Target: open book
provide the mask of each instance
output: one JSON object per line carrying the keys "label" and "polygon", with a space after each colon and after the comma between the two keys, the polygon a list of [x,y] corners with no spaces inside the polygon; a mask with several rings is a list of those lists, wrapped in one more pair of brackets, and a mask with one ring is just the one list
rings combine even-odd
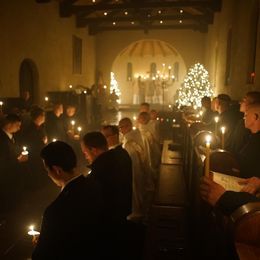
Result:
{"label": "open book", "polygon": [[227,190],[230,191],[240,192],[244,185],[239,184],[238,181],[244,179],[237,177],[228,175],[212,171],[213,178],[213,182],[214,181],[222,186]]}

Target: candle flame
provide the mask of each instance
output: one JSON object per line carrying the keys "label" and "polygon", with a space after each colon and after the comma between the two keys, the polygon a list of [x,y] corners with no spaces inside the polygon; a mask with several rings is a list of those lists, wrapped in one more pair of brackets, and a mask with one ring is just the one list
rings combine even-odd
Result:
{"label": "candle flame", "polygon": [[23,151],[26,151],[27,149],[27,147],[25,146],[23,146]]}
{"label": "candle flame", "polygon": [[83,130],[81,129],[83,128],[79,127],[77,129],[79,132]]}
{"label": "candle flame", "polygon": [[219,117],[217,115],[214,119],[217,124],[219,121]]}
{"label": "candle flame", "polygon": [[73,119],[71,122],[72,127],[73,126],[75,125],[75,121]]}
{"label": "candle flame", "polygon": [[206,143],[210,143],[212,139],[211,135],[206,135],[205,140],[206,138]]}
{"label": "candle flame", "polygon": [[226,133],[225,132],[225,127],[223,126],[222,125],[221,130],[222,134]]}

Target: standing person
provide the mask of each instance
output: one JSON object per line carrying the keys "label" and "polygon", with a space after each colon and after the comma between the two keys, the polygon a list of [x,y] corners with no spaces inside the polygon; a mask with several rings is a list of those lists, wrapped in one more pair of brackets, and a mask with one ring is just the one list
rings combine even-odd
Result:
{"label": "standing person", "polygon": [[77,163],[76,156],[72,148],[67,144],[60,141],[50,143],[42,149],[41,154],[48,175],[57,186],[61,187],[61,192],[54,202],[49,205],[44,212],[40,235],[32,255],[32,260],[45,259],[103,259],[100,254],[103,248],[103,235],[101,232],[103,228],[102,224],[103,218],[103,205],[100,187],[97,181],[89,176],[86,178],[78,173],[76,167]]}
{"label": "standing person", "polygon": [[[114,259],[126,259],[127,255],[126,251],[127,241],[127,217],[131,211],[131,204],[132,190],[130,170],[131,170],[131,162],[121,153],[119,154],[118,149],[114,149],[108,150],[108,145],[105,136],[99,132],[89,132],[82,138],[82,150],[86,158],[90,164],[91,171],[90,175],[101,183],[103,197],[105,203],[106,219],[108,236],[107,239],[107,250],[106,254]],[[122,165],[125,161],[126,165]]]}
{"label": "standing person", "polygon": [[63,111],[63,105],[60,103],[56,103],[55,105],[54,103],[53,111],[47,114],[46,119],[46,130],[49,142],[50,141],[52,141],[54,139],[64,141],[66,140],[66,132],[65,130],[63,121],[61,115],[62,117]]}
{"label": "standing person", "polygon": [[23,179],[21,167],[21,163],[28,161],[28,156],[21,154],[22,150],[16,142],[14,135],[20,130],[21,124],[21,119],[18,115],[14,114],[8,114],[3,120],[2,124],[2,128],[0,130],[0,198],[1,206],[0,211],[7,211],[11,209],[17,202],[17,200],[20,196],[22,179]]}
{"label": "standing person", "polygon": [[[37,106],[33,106],[31,110],[30,115],[31,119],[30,122],[26,128],[22,130],[21,137],[21,142],[24,146],[28,147],[30,153],[28,159],[28,169],[30,174],[27,179],[26,183],[31,189],[32,187],[36,188],[44,186],[49,179],[44,174],[45,170],[40,157],[40,153],[42,149],[47,143],[48,140],[44,125],[45,119],[45,113],[43,109]],[[34,170],[37,169],[37,172]]]}
{"label": "standing person", "polygon": [[142,137],[140,132],[138,129],[134,130],[131,128],[133,127],[132,122],[129,118],[124,118],[119,121],[119,128],[123,136],[123,148],[127,151],[130,156],[132,161],[133,175],[133,192],[132,209],[132,213],[128,217],[129,220],[135,222],[140,223],[144,220],[146,211],[145,204],[145,183],[147,170],[147,166],[145,160],[144,148],[143,143]]}

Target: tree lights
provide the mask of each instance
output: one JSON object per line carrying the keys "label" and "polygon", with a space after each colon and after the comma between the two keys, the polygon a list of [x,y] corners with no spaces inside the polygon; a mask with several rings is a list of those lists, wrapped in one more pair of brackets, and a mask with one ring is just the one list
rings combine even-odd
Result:
{"label": "tree lights", "polygon": [[197,62],[194,66],[189,69],[188,73],[185,78],[184,81],[183,85],[179,88],[178,98],[177,102],[179,107],[182,106],[194,106],[201,107],[201,98],[205,96],[209,96],[210,98],[213,94],[213,91],[210,84],[209,80],[209,76],[207,71],[203,66],[202,64],[198,63]]}

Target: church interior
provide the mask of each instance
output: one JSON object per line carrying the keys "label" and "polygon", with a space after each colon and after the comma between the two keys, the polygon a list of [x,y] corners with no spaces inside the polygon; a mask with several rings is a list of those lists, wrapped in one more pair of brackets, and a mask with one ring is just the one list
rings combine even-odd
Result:
{"label": "church interior", "polygon": [[210,259],[249,260],[260,259],[260,4],[258,0],[25,0],[0,0],[0,7],[0,179],[0,260],[75,259],[175,260]]}

